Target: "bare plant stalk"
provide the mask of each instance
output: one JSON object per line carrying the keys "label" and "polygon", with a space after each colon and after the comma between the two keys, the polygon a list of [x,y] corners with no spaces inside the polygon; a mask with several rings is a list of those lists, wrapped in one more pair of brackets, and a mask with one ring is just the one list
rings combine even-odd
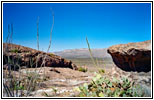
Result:
{"label": "bare plant stalk", "polygon": [[[51,10],[53,18],[53,21],[50,34],[50,38],[49,45],[47,51],[47,53],[48,53],[51,46],[52,35],[54,24],[54,13],[52,9]],[[44,70],[44,78],[45,76],[45,68]],[[45,59],[47,55],[47,54],[46,54]],[[44,63],[45,63],[45,62],[44,61]],[[45,64],[44,65],[45,67]]]}
{"label": "bare plant stalk", "polygon": [[[13,96],[15,96],[14,87],[15,89],[14,84],[15,86],[17,82],[15,83],[14,79],[15,81],[15,79],[13,75],[15,74],[13,70],[12,75],[11,82],[12,86],[12,90]],[[11,32],[10,41],[11,45],[10,43],[11,47],[11,49],[13,49],[12,46],[13,40],[12,35],[13,37],[13,23],[11,23]],[[15,66],[16,68],[15,63],[15,59],[12,60],[12,64],[14,68],[15,71]],[[17,92],[17,87],[16,90]]]}
{"label": "bare plant stalk", "polygon": [[[4,72],[3,70],[4,75],[3,73],[3,89],[4,87],[3,92],[5,90],[7,96],[9,97],[10,91],[9,92],[8,88],[6,84],[7,82],[6,83],[7,79],[6,81],[7,77],[7,74],[8,76],[7,71]],[[7,45],[10,33],[10,27],[8,23],[8,34],[6,40],[6,44],[5,51],[7,54],[8,50],[8,43]],[[6,70],[8,69],[7,67]],[[9,56],[7,57],[9,58]],[[9,59],[7,60],[9,61]]]}
{"label": "bare plant stalk", "polygon": [[7,92],[7,95],[13,97],[13,96],[10,89],[9,89],[7,85],[3,84],[4,88]]}
{"label": "bare plant stalk", "polygon": [[47,52],[48,53],[51,46],[52,33],[54,24],[54,13],[51,8],[53,19],[53,21],[51,29],[50,36],[49,46]]}
{"label": "bare plant stalk", "polygon": [[[51,46],[52,33],[54,24],[54,13],[51,8],[53,19],[53,21],[50,33],[50,38],[49,45],[47,50],[47,54],[48,53]],[[45,60],[47,55],[46,54],[41,65],[42,68],[43,64],[45,67]]]}
{"label": "bare plant stalk", "polygon": [[[11,23],[11,30],[10,43],[14,43],[13,42],[13,38],[12,40],[13,32],[13,23]],[[11,45],[11,50],[12,48],[12,44]]]}
{"label": "bare plant stalk", "polygon": [[[13,66],[15,71],[15,68],[17,65],[20,69],[19,68],[19,73],[21,69],[18,63],[19,63],[19,57],[17,60],[12,58],[11,60],[10,56],[8,56],[8,62],[7,64],[8,68],[6,70],[10,73],[6,74],[8,73],[4,73],[3,79],[4,77],[5,81],[3,81],[4,90],[5,90],[8,97],[10,96],[12,97],[16,96],[17,97],[19,96],[18,91],[19,91],[17,87],[18,86],[20,86],[19,82],[20,80],[20,73],[19,76],[19,80],[14,77],[14,75],[16,76],[13,70],[13,72],[11,72],[11,69],[12,71],[11,66]],[[5,51],[7,53],[9,53],[9,49],[12,49],[12,44],[10,43],[14,42],[11,40],[13,40],[12,35],[13,37],[13,24],[11,24],[11,33],[10,30],[10,25],[8,25],[8,35],[6,41],[6,47],[7,47]],[[8,49],[8,45],[10,46]],[[8,85],[6,84],[9,83]],[[8,78],[8,80],[6,79]],[[8,77],[7,76],[8,74]]]}
{"label": "bare plant stalk", "polygon": [[96,62],[97,66],[100,66],[99,63],[98,59],[96,57]]}
{"label": "bare plant stalk", "polygon": [[9,43],[10,30],[10,25],[8,23],[8,35],[6,41],[6,44],[5,51],[8,52],[8,44],[7,43]]}
{"label": "bare plant stalk", "polygon": [[6,41],[6,43],[8,43],[10,32],[10,25],[8,23],[8,35]]}
{"label": "bare plant stalk", "polygon": [[[3,82],[4,88],[6,91],[8,96],[15,96],[14,88],[15,88],[14,86],[17,85],[21,86],[19,85],[21,84],[14,84],[18,82],[15,81],[20,81],[20,77],[21,78],[19,75],[19,80],[17,80],[12,77],[11,79],[10,86],[12,86],[12,89],[9,87],[4,83]],[[35,76],[31,78],[31,81],[30,79],[28,83],[27,86],[28,84],[27,91],[27,95],[25,96],[29,96],[29,95],[33,88],[33,86],[37,79],[35,78],[39,77],[36,75],[38,74],[34,75]],[[9,32],[6,42],[12,43],[13,29],[13,24],[11,24],[11,34],[10,31],[10,26],[8,26],[8,34]],[[53,29],[54,23],[54,14],[52,10],[53,21],[50,34],[50,38],[49,45],[47,51],[47,53],[48,53],[51,46],[51,42]],[[38,51],[39,49],[39,34],[38,29],[39,31],[39,25],[38,27],[39,23],[39,21],[38,19],[37,26],[37,41]],[[46,54],[43,59],[42,63],[40,67],[41,67],[38,73],[40,73],[40,71],[44,64],[45,67],[45,60],[47,56],[48,55]],[[9,62],[9,58],[8,61],[9,67],[11,63],[12,64],[15,66],[16,65],[15,63],[11,61],[11,58],[10,60],[10,64]],[[16,95],[16,96],[18,95],[18,91],[16,87]],[[21,69],[22,68],[19,68],[19,73]],[[36,67],[37,65],[37,60],[36,62]],[[44,76],[45,74],[45,69],[44,71]],[[8,75],[11,76],[11,73]],[[11,70],[10,68],[9,71]],[[22,90],[21,93],[22,95]],[[13,72],[12,74],[14,74]],[[39,85],[40,87],[40,84]]]}
{"label": "bare plant stalk", "polygon": [[37,26],[37,45],[39,51],[39,17],[38,15]]}
{"label": "bare plant stalk", "polygon": [[91,59],[96,68],[99,69],[98,63],[97,59],[96,62],[93,57],[92,52],[90,48],[90,45],[86,36],[86,40],[90,54]]}
{"label": "bare plant stalk", "polygon": [[[48,53],[51,46],[51,42],[53,29],[54,23],[54,13],[52,9],[51,8],[52,13],[53,21],[50,33],[50,38],[49,45],[47,51],[47,53]],[[44,64],[44,68],[45,66],[45,60],[47,56],[48,55],[46,54],[43,60],[39,70],[38,72],[39,74]],[[27,96],[28,96],[31,90],[31,88],[29,92],[28,90]],[[44,77],[45,75],[45,68],[44,70]],[[36,79],[37,75],[36,77],[36,74],[34,79]],[[40,87],[40,84],[39,85]]]}
{"label": "bare plant stalk", "polygon": [[[7,83],[7,73],[4,73],[4,77],[3,78],[5,79],[5,83],[3,79],[3,82],[4,90],[6,90],[6,94],[9,96],[13,96],[13,93],[10,87],[12,87],[12,83],[11,85],[12,80],[10,72],[11,65],[10,64],[11,62],[8,55],[8,66],[7,64],[8,68],[9,69],[5,69],[8,70],[9,73],[8,76],[9,74],[8,79],[10,76],[11,80],[11,82],[9,79],[9,85],[10,85],[8,88]],[[6,48],[5,52],[8,53],[9,49],[8,45],[10,44],[10,25],[8,25],[8,35],[6,41]],[[5,74],[6,74],[6,75],[5,76]]]}
{"label": "bare plant stalk", "polygon": [[11,31],[10,42],[13,43],[13,38],[12,40],[13,32],[13,22],[11,25]]}
{"label": "bare plant stalk", "polygon": [[[50,34],[50,38],[49,45],[47,50],[47,54],[48,53],[51,46],[52,33],[54,24],[54,13],[51,8],[53,19],[53,21]],[[45,60],[47,55],[46,54],[43,60],[43,64],[42,62],[41,66],[44,65],[45,67]]]}
{"label": "bare plant stalk", "polygon": [[[37,26],[37,47],[39,51],[39,17],[38,15]],[[39,54],[37,55],[36,64],[36,69],[38,65],[37,66],[38,62],[38,58]]]}

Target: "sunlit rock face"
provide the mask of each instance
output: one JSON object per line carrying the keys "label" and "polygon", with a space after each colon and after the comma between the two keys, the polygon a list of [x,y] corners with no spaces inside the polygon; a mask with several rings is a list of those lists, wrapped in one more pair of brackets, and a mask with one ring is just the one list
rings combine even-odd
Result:
{"label": "sunlit rock face", "polygon": [[146,72],[151,71],[151,40],[149,40],[147,41],[135,43],[122,44],[116,45],[109,47],[107,51],[108,51],[108,52],[112,57],[113,61],[117,66],[118,67],[125,71],[129,71]]}
{"label": "sunlit rock face", "polygon": [[[51,53],[48,53],[40,51],[26,47],[18,45],[13,44],[9,44],[3,43],[3,65],[6,65],[2,67],[4,68],[7,67],[8,61],[9,60],[13,61],[14,62],[22,67],[22,66],[29,67],[33,67],[33,68],[37,67],[41,67],[45,66],[50,67],[59,67],[66,68],[77,69],[77,66],[74,64],[69,60],[67,60]],[[19,68],[16,66],[17,69],[16,70]],[[11,67],[14,68],[14,66]]]}

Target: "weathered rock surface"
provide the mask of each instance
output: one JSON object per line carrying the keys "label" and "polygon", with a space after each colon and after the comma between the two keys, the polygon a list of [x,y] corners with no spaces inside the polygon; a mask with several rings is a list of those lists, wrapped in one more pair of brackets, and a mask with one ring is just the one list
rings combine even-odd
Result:
{"label": "weathered rock surface", "polygon": [[[86,73],[75,70],[68,68],[47,67],[44,67],[40,68],[31,68],[21,69],[19,73],[19,71],[12,71],[14,77],[18,78],[16,79],[22,78],[22,83],[26,82],[27,76],[30,76],[26,73],[32,73],[37,75],[38,77],[37,82],[38,80],[38,84],[36,86],[35,90],[31,92],[29,96],[32,97],[73,97],[78,95],[79,93],[80,92],[75,89],[76,88],[84,84],[85,83],[90,83],[92,78],[93,78],[93,73],[86,72]],[[6,93],[7,92],[3,91],[3,96],[6,97],[7,97]],[[9,74],[9,73],[5,71],[7,70],[3,70],[3,73]],[[26,94],[27,92],[28,91],[23,91],[23,94]],[[54,90],[58,91],[56,92],[56,94]],[[19,94],[20,96],[20,91]],[[44,94],[46,93],[47,95]]]}
{"label": "weathered rock surface", "polygon": [[[54,67],[62,67],[66,68],[77,69],[77,66],[70,61],[60,57],[60,56],[55,55],[50,53],[47,53],[33,49],[26,47],[18,45],[12,44],[8,44],[8,45],[4,43],[3,44],[3,65],[5,65],[4,69],[5,68],[7,68],[7,67],[6,63],[7,65],[9,58],[12,64],[14,62],[14,67],[11,67],[14,68],[15,66],[16,71],[19,67],[18,65],[28,67],[39,67],[43,66]],[[44,64],[43,62],[44,60]]]}
{"label": "weathered rock surface", "polygon": [[112,56],[113,61],[117,66],[123,70],[128,71],[134,71],[143,72],[141,71],[146,72],[151,71],[151,40],[149,40],[147,41],[135,43],[121,44],[112,46],[108,49],[108,53]]}

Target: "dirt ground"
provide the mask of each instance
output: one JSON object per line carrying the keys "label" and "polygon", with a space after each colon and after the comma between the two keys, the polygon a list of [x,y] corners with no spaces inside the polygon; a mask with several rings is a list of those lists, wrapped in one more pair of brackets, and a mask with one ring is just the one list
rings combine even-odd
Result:
{"label": "dirt ground", "polygon": [[[28,72],[34,73],[34,72],[39,74],[39,77],[43,77],[45,78],[43,82],[40,83],[38,88],[29,95],[32,97],[73,97],[78,96],[78,92],[79,93],[76,89],[76,88],[85,83],[90,83],[93,77],[95,76],[93,71],[82,72],[68,68],[62,68],[58,67],[54,68],[48,67],[44,67],[42,68],[28,68],[20,70],[20,71],[23,75],[27,73]],[[114,77],[121,79],[122,77],[126,77],[130,80],[135,81],[135,82],[146,86],[147,90],[151,92],[151,72],[146,73],[142,72],[139,73],[135,72],[126,72],[116,67],[112,67],[112,68],[105,69],[105,74],[103,75],[109,78]],[[16,76],[19,76],[19,72],[15,71]]]}

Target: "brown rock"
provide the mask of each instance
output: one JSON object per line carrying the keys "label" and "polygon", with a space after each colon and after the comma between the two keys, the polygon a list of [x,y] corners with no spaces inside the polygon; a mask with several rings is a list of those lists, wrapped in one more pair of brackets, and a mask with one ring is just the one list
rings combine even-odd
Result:
{"label": "brown rock", "polygon": [[113,61],[117,66],[123,70],[128,71],[136,71],[140,72],[142,71],[147,72],[151,70],[151,40],[149,40],[147,41],[135,43],[132,43],[116,45],[112,46],[108,49],[108,53],[112,56]]}
{"label": "brown rock", "polygon": [[[77,66],[73,64],[72,63],[72,62],[63,58],[62,58],[59,56],[53,54],[47,53],[33,49],[26,47],[25,47],[18,45],[12,44],[6,45],[4,42],[3,44],[3,65],[8,64],[8,59],[11,59],[9,60],[16,62],[14,63],[21,65],[19,66],[34,67],[32,68],[37,67],[45,66],[50,67],[62,67],[74,69],[77,69]],[[19,52],[15,52],[17,51],[21,51]],[[43,62],[44,59],[44,64]],[[6,48],[7,46],[7,50]],[[15,49],[16,51],[14,51]]]}

